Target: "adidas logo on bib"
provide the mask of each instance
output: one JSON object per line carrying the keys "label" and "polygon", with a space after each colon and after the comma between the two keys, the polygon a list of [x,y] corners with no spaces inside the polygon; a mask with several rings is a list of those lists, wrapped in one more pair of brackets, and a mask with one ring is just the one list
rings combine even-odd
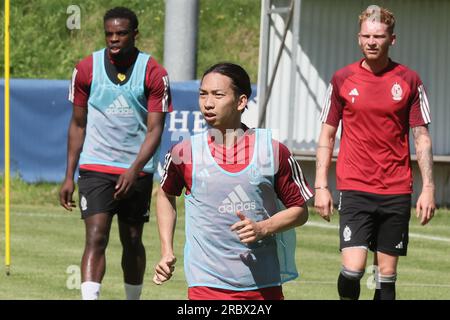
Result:
{"label": "adidas logo on bib", "polygon": [[220,213],[228,213],[233,214],[239,211],[244,212],[242,211],[256,210],[256,202],[251,200],[250,199],[245,191],[241,185],[237,185],[231,193],[229,193],[226,199],[222,201],[222,205],[218,208]]}
{"label": "adidas logo on bib", "polygon": [[132,108],[129,105],[123,95],[121,95],[115,99],[108,107],[105,112],[106,114],[111,115],[132,116],[134,112]]}

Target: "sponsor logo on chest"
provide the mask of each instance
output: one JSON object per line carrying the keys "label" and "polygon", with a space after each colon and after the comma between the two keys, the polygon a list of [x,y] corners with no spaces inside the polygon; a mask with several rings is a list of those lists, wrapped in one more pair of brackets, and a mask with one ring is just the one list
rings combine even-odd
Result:
{"label": "sponsor logo on chest", "polygon": [[[395,82],[392,86],[390,92],[391,95],[393,100],[396,101],[401,101],[403,97],[403,90],[399,83]],[[355,100],[360,94],[357,88],[353,88],[348,94],[351,99],[351,103],[355,103]]]}
{"label": "sponsor logo on chest", "polygon": [[220,213],[227,213],[234,214],[238,211],[247,211],[256,209],[256,202],[251,200],[248,195],[242,187],[241,185],[237,185],[233,190],[222,202],[222,205],[218,209]]}
{"label": "sponsor logo on chest", "polygon": [[359,96],[359,93],[357,89],[355,88],[353,88],[349,93],[349,95],[351,98],[352,103],[356,102],[355,101],[355,97]]}
{"label": "sponsor logo on chest", "polygon": [[123,95],[121,95],[115,99],[108,107],[105,112],[109,115],[129,116],[133,116],[133,109],[128,105],[127,101]]}

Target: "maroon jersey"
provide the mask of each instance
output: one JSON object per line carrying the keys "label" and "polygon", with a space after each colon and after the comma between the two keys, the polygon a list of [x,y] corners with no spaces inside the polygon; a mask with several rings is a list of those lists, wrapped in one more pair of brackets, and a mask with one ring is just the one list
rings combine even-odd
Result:
{"label": "maroon jersey", "polygon": [[[173,109],[167,71],[152,57],[150,57],[147,64],[145,74],[144,91],[147,98],[147,108],[148,112],[171,112]],[[74,69],[69,92],[69,99],[74,105],[87,108],[90,92],[93,76],[93,56],[90,55],[79,62]],[[105,54],[105,68],[112,81],[116,79],[118,70],[129,76],[132,71],[132,67],[138,55],[139,51],[136,49],[134,54],[130,60],[118,65]],[[109,166],[92,164],[80,165],[80,169],[82,169],[113,174],[122,174],[127,169]]]}
{"label": "maroon jersey", "polygon": [[[274,178],[275,190],[279,198],[287,208],[295,206],[303,206],[307,200],[313,196],[311,189],[306,180],[299,165],[290,153],[286,146],[276,140],[272,140],[275,159],[278,159],[278,169]],[[166,193],[177,196],[181,195],[183,188],[186,188],[186,194],[189,194],[192,186],[192,153],[190,140],[186,140],[177,144],[167,153],[164,168],[164,172],[161,182],[161,187]],[[246,134],[232,147],[228,149],[224,146],[215,143],[209,139],[208,143],[211,153],[218,164],[225,170],[229,172],[239,172],[249,165],[253,154],[254,140],[256,135],[247,133],[253,130],[248,130]]]}
{"label": "maroon jersey", "polygon": [[[150,57],[147,64],[145,80],[145,90],[147,97],[147,107],[149,112],[171,112],[173,108],[171,100],[169,85],[167,78],[167,71],[161,66],[157,62],[153,57]],[[75,105],[83,107],[87,107],[87,102],[89,98],[91,83],[92,83],[93,61],[92,54],[78,63],[73,72],[71,85],[69,93],[69,100]],[[137,57],[137,53],[133,60],[128,63],[131,65]],[[113,64],[115,63],[110,59],[109,61]]]}
{"label": "maroon jersey", "polygon": [[386,69],[378,74],[374,74],[362,67],[362,59],[337,71],[333,76],[327,92],[327,96],[321,115],[321,121],[335,127],[342,121],[342,132],[337,163],[337,189],[342,190],[354,190],[379,194],[406,194],[412,192],[412,174],[410,160],[409,133],[410,127],[425,125],[431,122],[430,113],[428,102],[422,81],[416,73],[405,66],[391,61]]}

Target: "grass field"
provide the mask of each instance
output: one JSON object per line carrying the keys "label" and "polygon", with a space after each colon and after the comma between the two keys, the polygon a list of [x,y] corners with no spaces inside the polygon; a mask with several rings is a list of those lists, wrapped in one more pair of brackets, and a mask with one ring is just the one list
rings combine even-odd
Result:
{"label": "grass field", "polygon": [[[14,180],[12,186],[11,225],[12,243],[12,253],[11,276],[6,276],[4,271],[0,272],[0,299],[79,299],[81,291],[72,288],[77,285],[79,265],[84,243],[84,226],[77,209],[70,214],[56,204],[58,186],[51,184],[31,185]],[[411,219],[411,234],[408,256],[400,260],[397,293],[397,299],[450,299],[450,227],[450,211],[441,209],[427,227],[420,226],[415,217]],[[297,230],[297,265],[301,273],[301,278],[283,285],[286,299],[291,300],[317,299],[324,300],[337,299],[336,286],[336,279],[340,269],[340,262],[338,250],[337,215],[329,225],[313,212],[307,224]],[[178,260],[175,274],[171,281],[159,287],[151,282],[153,265],[159,260],[159,245],[153,205],[150,222],[146,226],[144,237],[147,254],[147,269],[142,299],[160,300],[186,299],[187,289],[183,272],[184,210],[180,209],[175,240],[175,249]],[[101,299],[123,299],[124,295],[120,261],[121,248],[118,238],[117,224],[115,220],[111,233],[109,246],[107,252],[107,270],[102,286]],[[370,274],[366,273],[361,283],[361,299],[371,299],[374,292],[365,285],[370,279]],[[3,264],[4,250],[4,215],[3,198],[0,219],[0,251]],[[182,208],[182,199],[178,206]]]}

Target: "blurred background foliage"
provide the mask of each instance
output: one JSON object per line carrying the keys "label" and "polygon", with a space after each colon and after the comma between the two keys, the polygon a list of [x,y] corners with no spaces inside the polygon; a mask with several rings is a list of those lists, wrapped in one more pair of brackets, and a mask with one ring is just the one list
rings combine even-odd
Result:
{"label": "blurred background foliage", "polygon": [[[11,78],[70,79],[74,65],[81,59],[104,46],[103,17],[105,11],[115,6],[125,6],[135,11],[139,20],[139,37],[137,41],[138,48],[151,54],[163,65],[165,0],[128,0],[127,2],[115,0],[78,1],[68,0],[13,0],[11,4],[10,30],[11,40]],[[207,67],[219,61],[230,61],[238,63],[248,70],[253,84],[257,82],[260,19],[261,5],[259,0],[200,0],[197,63],[197,77],[199,77]],[[80,29],[69,30],[65,24],[70,15],[66,9],[71,5],[76,5],[80,8],[81,18]],[[4,1],[1,0],[1,29],[0,77],[4,77]]]}

